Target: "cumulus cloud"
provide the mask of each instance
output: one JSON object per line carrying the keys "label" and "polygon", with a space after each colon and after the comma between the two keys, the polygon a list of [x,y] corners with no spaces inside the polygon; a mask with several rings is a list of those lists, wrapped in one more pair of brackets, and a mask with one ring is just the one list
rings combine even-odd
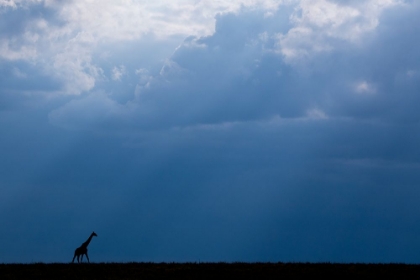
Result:
{"label": "cumulus cloud", "polygon": [[[129,113],[138,129],[155,127],[157,128],[253,121],[265,119],[269,121],[274,115],[283,118],[294,118],[325,119],[347,117],[359,119],[373,118],[385,120],[390,106],[393,102],[395,85],[390,86],[390,81],[395,81],[400,72],[390,67],[381,69],[383,74],[379,75],[377,61],[391,64],[395,56],[395,49],[377,50],[387,38],[381,34],[381,26],[376,26],[376,39],[364,42],[362,47],[352,41],[352,36],[346,37],[347,44],[330,41],[330,52],[320,51],[318,55],[313,55],[305,69],[290,63],[290,58],[276,52],[278,34],[286,27],[276,25],[277,19],[284,16],[282,9],[267,18],[264,10],[246,9],[237,14],[231,13],[218,16],[214,34],[207,36],[189,36],[165,63],[158,73],[152,74],[141,68],[134,71],[139,78],[135,90],[135,97],[127,103]],[[330,19],[318,19],[317,14],[295,20],[298,26],[303,25],[325,27],[322,37],[336,27],[343,25],[346,18],[341,12],[366,20],[361,10],[366,5],[361,2],[351,2],[353,6],[349,7],[343,3],[316,1],[322,6],[332,9]],[[299,28],[292,25],[284,36],[290,39],[294,31]],[[307,52],[312,52],[315,45],[309,42],[298,50],[310,46]],[[378,5],[378,9],[397,5],[391,0],[387,5]],[[120,68],[114,68],[114,78],[123,73]],[[302,2],[299,9],[309,9],[310,3]],[[393,40],[401,34],[397,28],[391,35]],[[406,78],[415,77],[415,72],[406,71]],[[397,9],[396,12],[405,14],[407,9]],[[300,42],[309,38],[296,35]],[[333,32],[330,36],[339,36],[339,30]],[[372,14],[379,17],[379,9]],[[395,26],[399,25],[390,20],[389,24]],[[368,27],[364,32],[375,32]],[[415,84],[410,84],[411,89],[415,89]],[[354,22],[355,27],[362,23]]]}
{"label": "cumulus cloud", "polygon": [[318,0],[314,1],[308,0],[299,1],[295,11],[291,16],[291,20],[294,26],[285,34],[278,34],[278,50],[285,58],[290,63],[297,60],[305,59],[316,53],[334,50],[335,40],[353,43],[360,43],[364,36],[375,30],[379,23],[379,17],[384,10],[398,5],[402,5],[402,1],[392,0],[383,1],[379,0],[361,1],[338,1]]}
{"label": "cumulus cloud", "polygon": [[[104,78],[104,73],[115,69],[104,69],[96,64],[93,58],[98,50],[114,42],[126,42],[139,40],[152,35],[157,44],[162,43],[169,38],[176,35],[202,37],[210,36],[218,29],[214,16],[232,13],[240,14],[242,9],[261,10],[265,18],[277,15],[277,26],[268,30],[261,29],[261,34],[265,34],[265,40],[275,40],[275,46],[268,45],[264,46],[273,49],[282,54],[288,63],[310,56],[314,53],[330,51],[335,47],[334,39],[353,43],[360,41],[364,34],[369,33],[377,27],[382,10],[402,4],[399,0],[380,1],[375,0],[365,1],[329,1],[325,0],[307,1],[288,0],[283,1],[263,0],[211,1],[195,1],[189,0],[173,2],[161,1],[146,2],[128,1],[123,2],[115,1],[91,1],[87,2],[73,1],[34,1],[2,1],[1,12],[6,16],[1,19],[5,26],[15,26],[11,29],[4,32],[8,35],[0,38],[0,57],[9,60],[22,60],[37,64],[41,72],[54,77],[62,84],[61,93],[78,95],[91,90]],[[280,11],[293,11],[292,14],[279,16]],[[8,22],[15,22],[17,18],[22,19],[17,26]],[[118,77],[112,73],[112,79]]]}
{"label": "cumulus cloud", "polygon": [[[119,104],[126,103],[140,111],[133,118],[149,116],[152,121],[168,126],[195,123],[212,123],[267,118],[277,115],[288,118],[309,116],[316,117],[314,107],[326,116],[355,114],[359,102],[353,93],[370,96],[364,103],[367,112],[375,99],[391,97],[386,83],[376,73],[375,61],[395,52],[391,49],[372,54],[380,42],[381,17],[385,11],[403,11],[404,3],[400,1],[274,1],[249,0],[228,2],[186,1],[177,4],[125,2],[54,2],[42,1],[3,3],[3,9],[14,10],[16,16],[28,15],[26,21],[11,38],[3,36],[0,54],[6,60],[36,64],[40,75],[47,76],[61,84],[61,89],[53,92],[78,95],[96,90],[108,91],[106,98]],[[148,57],[154,48],[142,53],[141,37],[151,40],[156,46],[165,45],[165,38],[177,34],[188,36],[164,63],[159,72],[141,64],[132,64],[139,57]],[[11,72],[17,80],[25,76],[30,81],[34,72],[20,66]],[[392,77],[394,81],[416,80],[416,65],[407,65],[405,79]],[[130,51],[116,51],[119,44],[128,45],[134,42]],[[376,34],[377,39],[364,41],[365,34]],[[305,76],[298,64],[303,60],[307,66]],[[28,13],[28,6],[43,13]],[[331,72],[331,66],[341,70]],[[371,61],[364,68],[363,61]],[[355,61],[346,61],[351,55]],[[323,67],[324,63],[329,63],[330,68]]]}
{"label": "cumulus cloud", "polygon": [[0,11],[4,16],[0,19],[8,29],[4,31],[5,36],[0,36],[0,58],[11,60],[22,60],[37,64],[41,71],[56,78],[62,85],[61,93],[78,95],[93,89],[102,78],[102,69],[91,60],[96,50],[113,42],[126,42],[141,39],[152,35],[158,43],[165,44],[165,40],[177,35],[186,36],[192,35],[197,36],[208,35],[214,32],[215,15],[220,13],[237,12],[243,7],[261,7],[266,10],[275,10],[282,2],[267,0],[209,1],[194,1],[190,0],[173,2],[161,1],[146,2],[130,1],[87,1],[9,1],[3,0],[0,5]]}
{"label": "cumulus cloud", "polygon": [[155,33],[157,37],[166,36],[177,34],[202,36],[212,34],[214,27],[214,16],[219,13],[237,12],[243,7],[253,7],[257,6],[269,10],[275,10],[284,1],[260,0],[212,1],[193,1],[189,0],[168,2],[159,0],[158,1],[148,2],[126,1],[127,2],[113,1],[107,1],[105,4],[103,1],[73,2],[64,4],[59,14],[64,18],[72,25],[72,29],[82,29],[96,35],[101,38],[105,38],[109,40],[118,40],[133,39],[148,33]]}

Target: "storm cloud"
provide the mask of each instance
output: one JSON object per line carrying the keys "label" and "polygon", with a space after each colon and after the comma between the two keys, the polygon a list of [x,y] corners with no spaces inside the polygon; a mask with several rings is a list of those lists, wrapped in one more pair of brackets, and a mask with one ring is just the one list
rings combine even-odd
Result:
{"label": "storm cloud", "polygon": [[303,1],[233,1],[229,4],[217,1],[182,1],[169,5],[160,0],[150,4],[108,2],[104,5],[56,1],[0,1],[0,132],[1,240],[0,262],[69,262],[74,251],[93,229],[99,236],[88,246],[91,261],[257,261],[400,262],[418,263],[419,173],[420,166],[419,125],[420,53],[418,49],[419,4],[412,1]]}

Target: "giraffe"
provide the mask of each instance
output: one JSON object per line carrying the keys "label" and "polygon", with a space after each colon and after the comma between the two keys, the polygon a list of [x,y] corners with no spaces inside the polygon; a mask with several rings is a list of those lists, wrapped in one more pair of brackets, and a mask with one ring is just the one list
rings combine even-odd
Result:
{"label": "giraffe", "polygon": [[80,261],[83,261],[83,255],[86,255],[88,262],[90,262],[89,259],[87,252],[87,247],[91,241],[91,240],[93,237],[98,235],[94,232],[92,232],[92,233],[88,239],[79,247],[75,250],[74,255],[72,262],[73,264],[75,259],[77,256],[77,261],[79,262],[79,258],[81,254],[81,259]]}

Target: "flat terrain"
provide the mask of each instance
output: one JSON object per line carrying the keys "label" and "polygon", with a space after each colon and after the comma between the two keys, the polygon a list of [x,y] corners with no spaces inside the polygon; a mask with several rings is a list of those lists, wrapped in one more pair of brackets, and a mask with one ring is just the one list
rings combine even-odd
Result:
{"label": "flat terrain", "polygon": [[0,264],[0,279],[97,279],[217,279],[223,276],[233,279],[278,279],[302,277],[340,277],[344,276],[351,277],[391,277],[420,277],[420,265],[392,264],[350,264],[310,263],[112,263],[68,264],[56,263],[50,264],[36,263],[34,264]]}

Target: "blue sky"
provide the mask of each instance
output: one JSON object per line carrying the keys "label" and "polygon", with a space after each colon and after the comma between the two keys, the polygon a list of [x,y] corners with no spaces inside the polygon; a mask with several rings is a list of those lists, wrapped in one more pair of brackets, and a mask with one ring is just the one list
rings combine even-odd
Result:
{"label": "blue sky", "polygon": [[420,58],[418,30],[420,23],[420,2],[398,0],[318,0],[152,1],[98,1],[0,0],[0,258],[0,262],[70,262],[75,248],[85,241],[93,230],[98,234],[89,246],[90,260],[98,262],[141,261],[150,262],[218,261],[386,262],[420,263],[420,149],[418,144],[420,140]]}

